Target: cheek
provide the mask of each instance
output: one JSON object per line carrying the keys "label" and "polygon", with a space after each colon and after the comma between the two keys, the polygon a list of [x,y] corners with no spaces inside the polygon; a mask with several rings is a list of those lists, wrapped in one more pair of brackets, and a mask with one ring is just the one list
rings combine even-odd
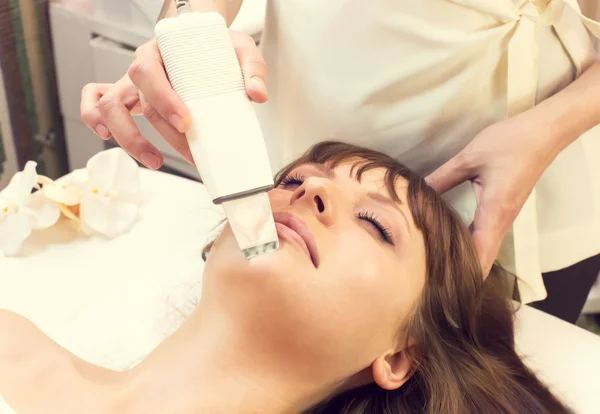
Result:
{"label": "cheek", "polygon": [[328,267],[327,272],[333,274],[340,274],[342,278],[341,282],[350,286],[367,290],[375,290],[374,286],[381,286],[383,273],[390,267],[390,261],[394,261],[394,253],[384,244],[377,241],[366,230],[356,227],[337,234],[334,243],[335,248],[327,252],[328,257],[326,263]]}
{"label": "cheek", "polygon": [[327,308],[321,311],[339,331],[343,331],[344,335],[364,345],[369,342],[378,342],[393,336],[398,327],[397,322],[402,315],[397,315],[402,308],[399,302],[403,269],[401,263],[391,251],[385,251],[387,247],[374,241],[368,240],[371,236],[361,229],[357,229],[358,234],[341,234],[335,250],[328,253],[327,261],[319,271],[323,284],[320,302]]}
{"label": "cheek", "polygon": [[293,192],[292,191],[275,188],[268,193],[272,209],[276,211],[290,205],[291,196]]}

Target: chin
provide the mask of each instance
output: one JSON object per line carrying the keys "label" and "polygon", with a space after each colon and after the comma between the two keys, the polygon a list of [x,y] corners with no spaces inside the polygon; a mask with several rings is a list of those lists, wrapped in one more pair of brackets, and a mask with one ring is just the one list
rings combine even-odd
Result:
{"label": "chin", "polygon": [[[288,252],[279,250],[278,251],[258,256],[249,260],[245,259],[239,252],[235,252],[237,257],[233,258],[231,254],[228,260],[223,259],[219,260],[219,265],[214,267],[220,275],[227,273],[233,277],[252,280],[258,283],[271,283],[282,278],[290,279],[294,277],[302,267]],[[264,282],[259,281],[264,280]]]}
{"label": "chin", "polygon": [[242,326],[253,326],[257,322],[260,326],[266,320],[279,330],[285,329],[289,321],[298,321],[306,317],[303,305],[309,301],[314,294],[309,290],[313,283],[307,283],[311,275],[304,271],[296,256],[285,250],[278,251],[254,258],[249,261],[243,258],[241,254],[233,260],[224,260],[226,255],[220,255],[223,251],[213,257],[214,262],[208,269],[208,262],[203,283],[203,295],[207,298],[217,298],[219,308],[222,313],[230,315],[233,320],[243,321]]}
{"label": "chin", "polygon": [[211,302],[216,305],[221,313],[229,315],[232,321],[237,321],[242,326],[251,327],[255,330],[265,329],[262,325],[265,320],[270,320],[270,325],[276,326],[280,330],[285,328],[278,323],[279,318],[272,319],[274,315],[279,315],[284,321],[290,319],[284,317],[289,311],[288,307],[293,304],[292,309],[299,309],[298,293],[303,291],[298,285],[303,281],[297,276],[304,276],[298,269],[297,259],[293,260],[289,252],[279,250],[247,260],[243,257],[234,240],[231,246],[227,242],[227,248],[222,244],[219,249],[211,251],[206,264],[203,281],[203,300]]}
{"label": "chin", "polygon": [[299,253],[295,247],[284,241],[280,241],[279,249],[276,251],[257,256],[249,260],[245,259],[242,254],[231,230],[228,226],[215,242],[212,249],[207,258],[206,270],[216,271],[217,273],[230,272],[244,274],[248,276],[265,277],[272,275],[288,275],[306,270],[306,271],[315,270],[309,258],[305,258],[302,253]]}

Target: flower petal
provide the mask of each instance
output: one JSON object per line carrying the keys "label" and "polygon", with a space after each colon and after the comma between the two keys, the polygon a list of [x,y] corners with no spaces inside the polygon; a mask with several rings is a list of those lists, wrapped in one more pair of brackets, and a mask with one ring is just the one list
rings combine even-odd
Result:
{"label": "flower petal", "polygon": [[65,176],[58,179],[56,184],[62,184],[62,179],[68,179],[71,184],[75,185],[79,185],[84,183],[88,181],[89,175],[87,169],[83,168],[81,169],[77,169],[73,171],[69,174]]}
{"label": "flower petal", "polygon": [[21,209],[25,215],[29,217],[32,229],[45,229],[55,224],[58,220],[60,216],[60,207],[54,202],[46,198],[43,192],[39,191],[27,198]]}
{"label": "flower petal", "polygon": [[40,184],[45,185],[50,184],[54,184],[54,180],[53,180],[46,176],[42,175],[38,175],[37,178],[37,182]]}
{"label": "flower petal", "polygon": [[[72,211],[70,207],[63,204],[60,204],[59,206],[62,213],[68,218],[74,221],[79,225],[80,224],[80,220],[78,216]],[[79,206],[76,207],[79,208]]]}
{"label": "flower petal", "polygon": [[38,177],[38,182],[43,185],[42,191],[43,191],[46,197],[58,203],[68,206],[80,205],[82,193],[87,187],[86,183],[88,178],[87,170],[83,169],[79,169],[73,171],[73,172],[54,181],[47,177],[40,175]]}
{"label": "flower petal", "polygon": [[6,216],[9,214],[11,214],[13,213],[8,211],[10,207],[6,200],[0,198],[0,220],[1,220]]}
{"label": "flower petal", "polygon": [[113,199],[95,194],[84,194],[81,205],[80,216],[84,230],[89,229],[111,238],[118,236],[130,230],[134,223],[137,216],[139,207],[136,203],[132,203],[118,199]]}
{"label": "flower petal", "polygon": [[139,203],[140,195],[140,188],[139,167],[135,161],[121,148],[113,148],[94,155],[87,163],[87,168],[89,176],[89,185],[93,188],[97,189],[101,192],[107,192],[112,193],[123,200],[133,203]]}
{"label": "flower petal", "polygon": [[29,218],[25,214],[17,213],[9,214],[0,219],[0,251],[3,251],[7,255],[14,255],[19,251],[23,242],[31,233],[32,229]]}
{"label": "flower petal", "polygon": [[94,232],[94,230],[85,222],[80,220],[80,227],[84,234],[88,236],[92,235]]}
{"label": "flower petal", "polygon": [[69,206],[77,205],[81,202],[82,190],[81,188],[71,183],[67,183],[62,185],[58,185],[55,183],[50,184],[44,184],[42,191],[47,198],[56,202],[62,204]]}
{"label": "flower petal", "polygon": [[33,161],[28,161],[25,166],[23,172],[18,172],[14,175],[6,188],[0,192],[0,197],[11,204],[21,205],[30,194],[37,182],[37,176],[36,169],[37,163]]}

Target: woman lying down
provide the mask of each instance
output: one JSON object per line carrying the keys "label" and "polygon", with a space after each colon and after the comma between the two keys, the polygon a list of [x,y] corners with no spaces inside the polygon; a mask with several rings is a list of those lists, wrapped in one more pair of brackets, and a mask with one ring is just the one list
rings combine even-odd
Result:
{"label": "woman lying down", "polygon": [[245,261],[228,226],[208,249],[201,300],[188,320],[141,363],[127,372],[113,372],[83,361],[56,344],[25,319],[7,312],[0,313],[0,393],[17,414],[69,414],[324,413],[366,414],[425,413],[474,413],[557,414],[570,412],[523,363],[515,351],[513,328],[513,309],[500,276],[493,274],[484,282],[468,229],[424,181],[395,160],[376,152],[341,143],[330,142],[318,144],[276,176],[277,187],[269,193],[282,245],[278,252]]}

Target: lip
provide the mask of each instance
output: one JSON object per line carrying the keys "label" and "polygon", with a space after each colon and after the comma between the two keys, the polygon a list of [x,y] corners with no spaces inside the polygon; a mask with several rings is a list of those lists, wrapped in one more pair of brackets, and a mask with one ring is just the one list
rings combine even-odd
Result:
{"label": "lip", "polygon": [[295,244],[306,252],[315,267],[318,267],[318,253],[314,236],[304,221],[300,217],[288,212],[275,212],[273,216],[279,236],[288,240]]}

